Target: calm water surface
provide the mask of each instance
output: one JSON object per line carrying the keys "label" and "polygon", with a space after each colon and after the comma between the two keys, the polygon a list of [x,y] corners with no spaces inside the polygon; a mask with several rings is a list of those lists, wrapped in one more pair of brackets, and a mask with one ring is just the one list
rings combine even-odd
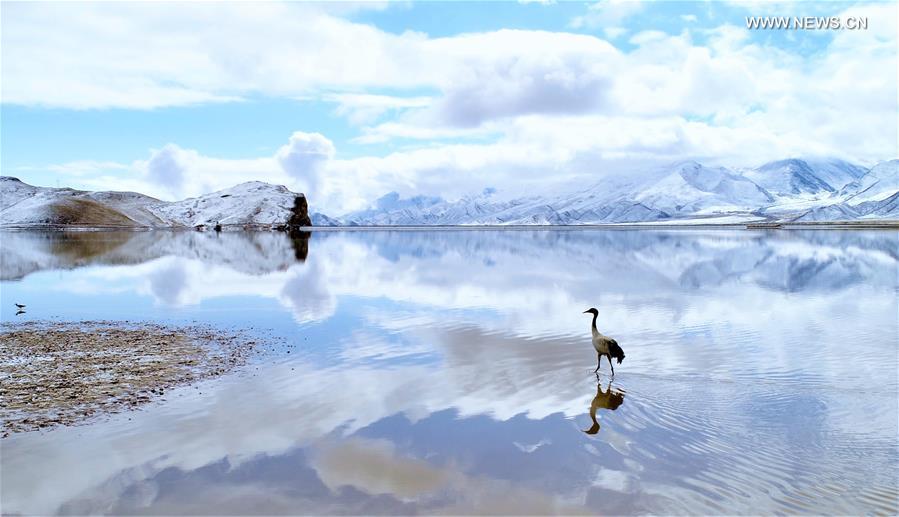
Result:
{"label": "calm water surface", "polygon": [[[286,234],[114,233],[2,233],[2,321],[90,319],[203,323],[259,334],[267,343],[249,365],[225,377],[166,392],[165,398],[134,412],[98,418],[80,426],[13,435],[0,441],[0,499],[3,513],[177,513],[590,513],[619,514],[898,513],[897,398],[897,232],[855,231],[576,231],[325,232],[291,239]],[[597,383],[586,308],[598,307],[600,330],[616,338],[628,356],[611,380],[606,362]],[[27,313],[16,316],[13,302],[27,303]]]}

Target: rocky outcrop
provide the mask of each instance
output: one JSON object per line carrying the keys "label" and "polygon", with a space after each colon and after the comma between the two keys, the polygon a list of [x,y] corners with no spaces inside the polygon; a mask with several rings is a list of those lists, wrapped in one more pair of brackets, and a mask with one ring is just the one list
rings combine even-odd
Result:
{"label": "rocky outcrop", "polygon": [[300,194],[295,197],[293,206],[291,210],[292,215],[290,217],[287,224],[292,227],[305,226],[311,226],[312,222],[308,213],[308,204],[304,195]]}

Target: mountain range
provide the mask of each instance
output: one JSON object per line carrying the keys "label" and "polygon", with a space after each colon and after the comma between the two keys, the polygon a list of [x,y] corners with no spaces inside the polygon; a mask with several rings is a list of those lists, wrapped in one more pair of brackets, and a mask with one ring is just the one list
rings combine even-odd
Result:
{"label": "mountain range", "polygon": [[308,212],[306,197],[281,186],[258,182],[249,182],[198,197],[170,203],[134,192],[92,192],[63,188],[36,187],[11,177],[0,177],[0,227],[39,227],[72,226],[99,227],[198,227],[361,226],[477,225],[566,225],[628,223],[719,224],[761,222],[899,221],[899,160],[884,161],[869,168],[838,160],[792,159],[771,162],[752,169],[733,169],[685,161],[641,173],[607,177],[585,188],[552,194],[542,193],[525,196],[506,196],[491,187],[457,200],[421,195],[404,198],[394,191],[377,199],[371,208],[337,216]]}
{"label": "mountain range", "polygon": [[312,214],[313,225],[517,225],[633,223],[731,223],[761,221],[794,222],[850,220],[899,220],[899,160],[886,161],[869,168],[838,160],[793,159],[770,162],[754,169],[734,169],[706,166],[695,161],[686,161],[642,173],[603,180],[587,187],[558,194],[503,198],[493,188],[455,201],[423,196],[402,199],[397,193],[391,193],[377,200],[374,207],[335,218]]}

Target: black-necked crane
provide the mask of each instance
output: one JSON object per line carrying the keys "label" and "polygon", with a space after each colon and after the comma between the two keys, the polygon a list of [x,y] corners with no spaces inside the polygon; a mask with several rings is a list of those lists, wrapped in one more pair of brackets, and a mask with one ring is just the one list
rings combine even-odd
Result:
{"label": "black-necked crane", "polygon": [[605,392],[601,389],[601,383],[597,382],[597,393],[591,403],[589,414],[593,423],[591,427],[583,432],[593,435],[597,434],[600,428],[600,425],[596,417],[598,409],[616,410],[623,402],[624,398],[624,393],[618,390],[612,390],[610,381]]}
{"label": "black-necked crane", "polygon": [[27,305],[17,303],[13,304],[20,310],[25,308],[26,306]]}
{"label": "black-necked crane", "polygon": [[608,359],[610,364],[612,375],[614,375],[614,367],[612,362],[613,356],[620,364],[626,356],[616,340],[612,338],[604,335],[597,330],[596,322],[599,311],[595,308],[590,308],[583,313],[592,313],[593,317],[592,322],[592,343],[598,355],[598,363],[594,373],[597,373],[601,365],[601,358],[605,355]]}

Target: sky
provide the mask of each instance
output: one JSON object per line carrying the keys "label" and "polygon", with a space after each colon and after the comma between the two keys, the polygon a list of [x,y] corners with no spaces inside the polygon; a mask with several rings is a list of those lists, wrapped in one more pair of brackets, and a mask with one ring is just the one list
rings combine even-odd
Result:
{"label": "sky", "polygon": [[[492,188],[509,197],[600,183],[604,176],[635,174],[686,159],[741,168],[790,157],[834,157],[868,165],[897,157],[897,6],[895,2],[842,2],[722,1],[656,2],[602,0],[595,2],[89,3],[3,2],[0,95],[0,171],[31,184],[101,190],[135,190],[170,201],[194,196],[253,180],[282,184],[308,195],[313,210],[335,215],[369,207],[383,194],[439,196],[451,200]],[[748,30],[746,16],[868,18],[867,30]]]}

